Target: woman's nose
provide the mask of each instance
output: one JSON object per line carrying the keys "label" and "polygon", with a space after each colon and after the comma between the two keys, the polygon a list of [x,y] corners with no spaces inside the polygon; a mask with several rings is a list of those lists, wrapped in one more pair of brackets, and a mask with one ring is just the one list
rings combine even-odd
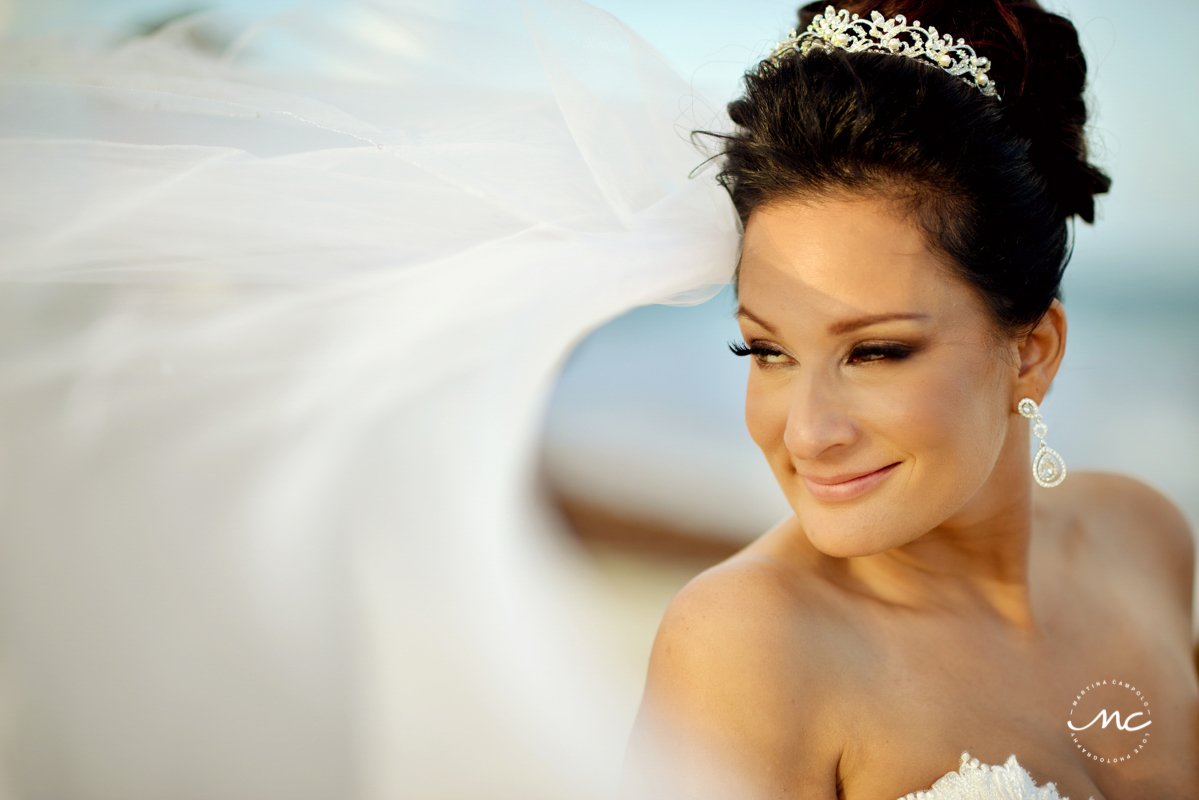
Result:
{"label": "woman's nose", "polygon": [[784,439],[784,443],[795,459],[805,461],[816,460],[833,448],[852,444],[858,438],[858,429],[851,416],[847,400],[828,379],[810,373],[796,382],[788,414]]}

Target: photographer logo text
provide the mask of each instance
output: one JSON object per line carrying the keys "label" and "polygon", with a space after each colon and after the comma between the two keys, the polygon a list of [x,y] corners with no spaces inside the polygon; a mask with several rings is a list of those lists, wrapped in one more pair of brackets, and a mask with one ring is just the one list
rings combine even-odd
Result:
{"label": "photographer logo text", "polygon": [[1103,680],[1084,687],[1074,698],[1067,722],[1068,731],[1077,748],[1089,759],[1103,763],[1118,763],[1132,758],[1144,750],[1151,738],[1151,708],[1142,691],[1132,684],[1117,680]]}

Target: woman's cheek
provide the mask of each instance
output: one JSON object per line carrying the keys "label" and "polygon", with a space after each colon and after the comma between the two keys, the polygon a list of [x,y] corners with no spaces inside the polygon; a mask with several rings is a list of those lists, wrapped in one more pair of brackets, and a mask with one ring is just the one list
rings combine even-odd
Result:
{"label": "woman's cheek", "polygon": [[903,446],[918,457],[922,474],[952,495],[971,494],[989,472],[995,455],[992,446],[994,421],[984,407],[992,404],[984,400],[988,393],[986,374],[968,361],[952,368],[948,364],[926,371],[916,383],[909,387],[902,402],[905,417],[892,428],[903,436]]}
{"label": "woman's cheek", "polygon": [[932,450],[941,450],[946,443],[946,420],[954,414],[952,398],[948,396],[943,387],[931,380],[914,380],[903,386],[895,387],[890,394],[887,415],[887,427],[895,436],[894,443],[904,450],[917,455]]}
{"label": "woman's cheek", "polygon": [[745,416],[748,432],[773,467],[777,467],[776,460],[781,458],[789,462],[789,456],[785,452],[784,438],[789,409],[785,387],[780,381],[765,380],[756,367],[752,366],[748,381],[745,408]]}

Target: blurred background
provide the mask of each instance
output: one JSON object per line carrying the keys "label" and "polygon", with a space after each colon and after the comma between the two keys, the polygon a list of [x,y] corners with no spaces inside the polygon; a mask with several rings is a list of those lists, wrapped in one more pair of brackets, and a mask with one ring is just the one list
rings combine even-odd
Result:
{"label": "blurred background", "polygon": [[[1172,497],[1194,524],[1199,523],[1199,193],[1199,152],[1192,146],[1199,123],[1199,51],[1188,41],[1199,25],[1199,5],[1191,0],[1157,0],[1131,7],[1113,0],[1048,0],[1044,5],[1070,17],[1080,30],[1090,65],[1093,157],[1115,181],[1094,227],[1079,224],[1064,293],[1070,322],[1068,357],[1043,408],[1051,443],[1072,470],[1101,469],[1136,475]],[[709,301],[689,307],[657,306],[638,309],[592,332],[566,361],[546,413],[541,463],[548,491],[580,548],[590,555],[607,588],[614,658],[622,661],[631,714],[638,696],[654,631],[670,597],[692,576],[736,551],[790,512],[768,469],[744,428],[742,410],[747,361],[733,357],[725,345],[738,337],[728,289]],[[794,25],[795,3],[778,0],[595,0],[663,52],[693,87],[694,95],[680,99],[680,121],[714,119],[739,89],[740,76]],[[213,7],[258,14],[291,7],[291,0],[30,0],[0,0],[0,30],[3,34],[130,37],[152,32],[187,14]],[[218,29],[195,28],[196,46],[220,52],[231,44]]]}

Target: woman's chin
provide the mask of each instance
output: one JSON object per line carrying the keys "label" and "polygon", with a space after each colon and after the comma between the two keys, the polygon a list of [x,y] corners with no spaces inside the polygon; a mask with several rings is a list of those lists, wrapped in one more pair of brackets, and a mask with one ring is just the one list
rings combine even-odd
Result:
{"label": "woman's chin", "polygon": [[825,555],[837,558],[849,558],[871,556],[892,549],[895,545],[881,545],[857,540],[851,537],[848,538],[840,535],[823,539],[809,535],[809,540],[815,548]]}
{"label": "woman's chin", "polygon": [[852,515],[820,513],[797,508],[796,512],[800,525],[813,547],[829,557],[844,558],[871,556],[900,546],[918,537],[916,533],[906,530],[899,530],[874,518],[855,520]]}

